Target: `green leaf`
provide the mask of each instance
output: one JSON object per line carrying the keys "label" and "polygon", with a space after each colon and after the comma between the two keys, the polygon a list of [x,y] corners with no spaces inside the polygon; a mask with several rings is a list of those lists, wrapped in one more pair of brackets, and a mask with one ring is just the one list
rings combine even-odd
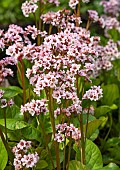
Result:
{"label": "green leaf", "polygon": [[22,113],[21,115],[20,108],[16,105],[14,104],[13,106],[9,107],[7,107],[6,112],[6,117],[9,118],[14,119],[23,120],[24,117]]}
{"label": "green leaf", "polygon": [[118,97],[119,99],[119,89],[117,85],[115,84],[109,84],[107,85],[102,87],[103,89],[103,98],[101,99],[102,103],[106,105],[111,106]]}
{"label": "green leaf", "polygon": [[113,39],[115,42],[120,39],[120,34],[118,30],[116,29],[112,29],[108,30],[108,33],[111,39]]}
{"label": "green leaf", "polygon": [[101,106],[95,109],[95,114],[96,118],[99,118],[100,116],[107,115],[105,114],[111,111],[111,108],[109,106],[105,105],[103,106]]}
{"label": "green leaf", "polygon": [[98,118],[101,116],[107,115],[105,114],[111,111],[111,110],[115,110],[119,107],[117,105],[113,104],[111,106],[107,106],[107,105],[100,106],[95,109],[95,117]]}
{"label": "green leaf", "polygon": [[91,140],[87,140],[86,143],[86,147],[85,151],[86,157],[86,166],[90,168],[92,170],[99,169],[103,167],[102,156],[100,151],[98,147],[96,147],[98,146],[94,144]]}
{"label": "green leaf", "polygon": [[116,104],[112,104],[110,107],[110,109],[114,110],[118,109],[118,106]]}
{"label": "green leaf", "polygon": [[[94,120],[88,123],[87,136],[87,138],[90,138],[92,135],[98,128],[101,124],[102,122],[102,120],[97,119],[95,120]],[[85,128],[86,130],[86,125]]]}
{"label": "green leaf", "polygon": [[30,140],[35,140],[40,141],[41,137],[41,135],[40,131],[33,126],[32,125],[28,125],[27,127],[22,129],[21,134],[26,138]]}
{"label": "green leaf", "polygon": [[73,160],[69,162],[68,170],[89,170],[87,167],[80,162],[75,160]]}
{"label": "green leaf", "polygon": [[5,92],[3,96],[5,98],[11,98],[21,93],[23,93],[23,90],[20,88],[16,86],[10,86],[5,88],[3,87],[0,88],[1,89],[5,91]]}
{"label": "green leaf", "polygon": [[[7,129],[12,130],[22,129],[26,127],[28,125],[23,121],[12,119],[7,119],[6,122]],[[4,126],[4,119],[0,119],[0,125]]]}
{"label": "green leaf", "polygon": [[81,158],[80,146],[79,148],[78,145],[75,143],[74,142],[73,149],[75,150],[76,154],[75,158],[76,160],[80,160]]}
{"label": "green leaf", "polygon": [[120,144],[120,137],[115,137],[108,139],[106,143],[108,147],[111,147],[116,146]]}
{"label": "green leaf", "polygon": [[94,169],[97,170],[120,170],[119,166],[118,166],[114,163],[109,163],[108,165],[102,168]]}
{"label": "green leaf", "polygon": [[106,117],[102,116],[98,119],[102,121],[102,123],[100,127],[101,128],[103,128],[106,124],[108,120],[108,116]]}
{"label": "green leaf", "polygon": [[97,138],[99,134],[99,130],[97,128],[96,130],[92,135],[90,138],[91,141],[93,141]]}
{"label": "green leaf", "polygon": [[37,170],[46,168],[48,165],[48,163],[44,160],[39,160],[37,164],[35,169]]}
{"label": "green leaf", "polygon": [[0,170],[4,170],[6,166],[8,159],[8,155],[3,143],[0,137]]}
{"label": "green leaf", "polygon": [[[51,155],[54,165],[55,169],[56,167],[56,156],[55,149],[53,146],[50,151],[51,151]],[[49,170],[53,170],[53,168],[52,163],[50,157],[50,155],[49,152],[46,158],[46,160],[48,164],[48,168]],[[60,159],[60,163],[63,161],[64,157],[63,152],[60,151],[59,153]]]}

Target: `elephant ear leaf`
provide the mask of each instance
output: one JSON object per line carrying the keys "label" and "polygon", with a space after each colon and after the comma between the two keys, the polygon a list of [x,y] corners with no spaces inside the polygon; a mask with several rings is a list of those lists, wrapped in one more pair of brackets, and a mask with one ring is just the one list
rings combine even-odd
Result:
{"label": "elephant ear leaf", "polygon": [[88,168],[79,161],[75,160],[73,160],[69,162],[68,170],[90,170]]}
{"label": "elephant ear leaf", "polygon": [[8,155],[3,143],[0,137],[0,170],[4,170],[6,166],[8,159]]}
{"label": "elephant ear leaf", "polygon": [[100,151],[98,147],[96,147],[98,146],[94,144],[91,140],[87,140],[86,143],[86,147],[85,151],[86,157],[86,166],[92,170],[94,170],[99,169],[103,167],[102,156]]}

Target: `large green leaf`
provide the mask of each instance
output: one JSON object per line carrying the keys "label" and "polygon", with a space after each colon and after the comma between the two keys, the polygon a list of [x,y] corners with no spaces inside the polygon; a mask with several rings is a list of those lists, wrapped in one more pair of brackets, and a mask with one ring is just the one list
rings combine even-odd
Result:
{"label": "large green leaf", "polygon": [[98,117],[102,116],[111,111],[111,108],[109,106],[105,105],[103,106],[101,106],[95,109],[95,114],[96,118],[100,118]]}
{"label": "large green leaf", "polygon": [[115,100],[119,98],[119,89],[117,85],[115,84],[109,84],[107,85],[102,87],[103,89],[103,98],[101,100],[103,104],[110,106],[114,103]]}
{"label": "large green leaf", "polygon": [[113,39],[115,42],[120,39],[120,34],[118,30],[116,29],[112,29],[108,30],[108,33],[111,39]]}
{"label": "large green leaf", "polygon": [[68,170],[90,170],[88,168],[79,161],[75,160],[73,160],[69,162]]}
{"label": "large green leaf", "polygon": [[0,170],[4,170],[6,166],[8,159],[8,155],[3,143],[0,137]]}
{"label": "large green leaf", "polygon": [[14,104],[12,107],[7,107],[6,112],[6,117],[9,118],[14,119],[23,120],[24,118],[23,114],[21,114],[20,109],[18,106]]}
{"label": "large green leaf", "polygon": [[112,110],[114,110],[118,108],[117,105],[113,104],[111,106],[107,106],[107,105],[100,106],[95,109],[95,114],[96,118],[99,118],[101,116],[107,115],[105,114],[109,112]]}
{"label": "large green leaf", "polygon": [[38,170],[46,168],[48,165],[48,163],[44,160],[39,160],[37,164],[35,169]]}
{"label": "large green leaf", "polygon": [[[28,125],[23,121],[22,121],[14,119],[6,119],[6,123],[7,129],[12,130],[22,129],[26,127]],[[4,119],[0,119],[0,125],[4,126],[5,122],[4,124]]]}
{"label": "large green leaf", "polygon": [[[54,164],[55,169],[56,167],[56,155],[55,148],[53,147],[51,147],[50,152],[51,152],[51,156]],[[48,168],[49,170],[53,170],[52,162],[51,161],[50,155],[49,152],[46,158],[46,160],[48,164]],[[64,159],[64,157],[63,152],[60,151],[59,153],[60,159],[60,164]]]}
{"label": "large green leaf", "polygon": [[[92,135],[98,128],[102,123],[102,120],[101,120],[98,119],[94,120],[88,123],[87,136],[87,138],[90,138]],[[86,125],[85,128],[86,130]]]}
{"label": "large green leaf", "polygon": [[88,167],[92,170],[99,169],[103,167],[102,156],[100,151],[98,147],[96,147],[98,146],[94,144],[91,140],[87,140],[86,143],[85,153],[86,155],[86,163],[87,167]]}
{"label": "large green leaf", "polygon": [[6,98],[11,98],[21,93],[23,93],[23,90],[20,88],[16,86],[10,86],[5,88],[3,87],[0,88],[1,89],[5,91],[5,92],[3,96]]}
{"label": "large green leaf", "polygon": [[108,165],[102,168],[94,169],[97,170],[120,170],[119,166],[118,166],[114,163],[109,163]]}
{"label": "large green leaf", "polygon": [[38,141],[40,141],[41,135],[40,131],[33,126],[32,125],[28,125],[28,127],[24,128],[21,130],[21,134],[26,138],[30,140],[34,140],[34,139]]}
{"label": "large green leaf", "polygon": [[[12,118],[20,120],[23,119],[23,114],[20,113],[20,108],[16,105],[14,104],[13,106],[9,107],[7,107],[6,112],[6,118],[7,118],[14,119]],[[0,119],[4,118],[4,109],[1,109],[0,107]]]}

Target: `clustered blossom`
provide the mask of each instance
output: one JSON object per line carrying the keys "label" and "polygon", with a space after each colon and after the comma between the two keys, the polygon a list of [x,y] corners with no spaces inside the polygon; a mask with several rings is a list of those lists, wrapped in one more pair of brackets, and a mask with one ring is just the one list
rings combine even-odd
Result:
{"label": "clustered blossom", "polygon": [[28,17],[30,13],[35,13],[36,9],[37,11],[38,5],[37,6],[36,1],[31,0],[29,1],[24,1],[26,2],[22,3],[22,7],[21,8],[24,16],[27,17]]}
{"label": "clustered blossom", "polygon": [[2,90],[0,90],[0,99],[3,97],[4,91]]}
{"label": "clustered blossom", "polygon": [[103,18],[105,25],[105,29],[104,33],[105,31],[105,36],[108,37],[109,37],[108,32],[108,30],[112,29],[116,29],[119,33],[120,31],[120,23],[117,19],[116,17],[112,17],[104,15],[100,18]]}
{"label": "clustered blossom", "polygon": [[[69,0],[69,6],[71,9],[75,9],[78,4],[80,3],[79,0]],[[87,3],[91,0],[82,0],[83,3]]]}
{"label": "clustered blossom", "polygon": [[109,1],[104,0],[101,2],[101,6],[102,4],[104,8],[104,12],[113,16],[119,16],[120,12],[120,0],[107,0]]}
{"label": "clustered blossom", "polygon": [[22,170],[24,168],[31,168],[35,167],[37,162],[38,162],[39,158],[38,153],[36,152],[34,153],[30,153],[29,150],[31,147],[31,141],[26,141],[22,139],[17,145],[18,146],[13,147],[13,149],[12,150],[15,156],[13,164],[15,166],[15,170]]}
{"label": "clustered blossom", "polygon": [[70,13],[70,11],[68,10],[63,9],[65,10],[60,10],[56,12],[49,12],[45,14],[41,15],[41,19],[42,19],[44,23],[49,24],[50,24],[57,27],[61,29],[64,29],[70,25],[70,27],[74,27],[73,22],[76,22],[80,24],[81,22],[81,18],[76,16],[77,15],[72,14],[74,15],[69,15]]}
{"label": "clustered blossom", "polygon": [[9,100],[5,99],[3,95],[4,95],[5,91],[1,90],[0,91],[0,107],[2,108],[11,107],[14,103],[15,102],[11,99]]}
{"label": "clustered blossom", "polygon": [[96,49],[99,41],[99,37],[90,37],[90,32],[83,28],[74,26],[74,28],[69,29],[67,28],[59,33],[50,35],[45,37],[44,40],[43,44],[41,44],[41,46],[30,45],[25,48],[23,48],[24,52],[24,57],[29,60],[33,63],[33,65],[31,69],[27,69],[26,77],[30,80],[30,85],[34,86],[34,91],[39,97],[41,93],[44,88],[46,92],[47,91],[52,87],[53,91],[52,97],[60,104],[62,99],[63,100],[72,100],[73,104],[78,104],[78,99],[76,91],[75,83],[76,79],[76,75],[81,76],[79,77],[84,77],[85,81],[90,81],[90,78],[94,69],[94,62],[98,55],[98,53]]}
{"label": "clustered blossom", "polygon": [[[23,14],[25,17],[30,17],[28,16],[32,13],[36,13],[35,12],[38,8],[38,4],[36,3],[40,0],[31,0],[29,1],[24,1],[26,2],[22,3],[22,7],[21,7]],[[43,0],[40,2],[44,4],[48,3],[52,3],[56,5],[57,6],[61,3],[57,0],[46,0],[48,1]]]}
{"label": "clustered blossom", "polygon": [[70,0],[69,3],[70,8],[75,9],[77,4],[79,3],[79,0]]}
{"label": "clustered blossom", "polygon": [[[6,55],[10,56],[12,57],[8,57],[3,60],[0,61],[2,65],[3,69],[4,68],[4,65],[10,64],[11,65],[16,64],[24,58],[25,55],[28,55],[30,49],[30,47],[33,51],[35,44],[33,45],[28,37],[30,34],[33,41],[39,34],[41,37],[45,37],[47,34],[47,32],[46,31],[42,31],[38,30],[37,29],[34,25],[32,26],[27,26],[24,31],[20,26],[19,26],[12,24],[11,26],[10,24],[8,29],[5,33],[2,31],[1,30],[0,45],[2,40],[2,44],[1,48],[3,51],[6,46]],[[8,68],[8,72],[11,76],[12,75],[12,71],[9,69]],[[7,68],[5,68],[5,69],[7,73]],[[5,74],[5,71],[3,70],[4,72]],[[26,52],[28,53],[25,53]]]}
{"label": "clustered blossom", "polygon": [[8,65],[14,65],[15,63],[15,62],[14,58],[10,57],[5,57],[7,58],[2,58],[4,59],[0,60],[0,85],[2,83],[7,76],[13,76],[13,71],[9,68],[5,67]]}
{"label": "clustered blossom", "polygon": [[28,25],[25,29],[25,30],[24,34],[27,35],[31,35],[31,38],[34,40],[38,35],[42,35],[40,36],[43,37],[47,35],[47,32],[45,31],[41,31],[36,28],[34,24],[33,26]]}
{"label": "clustered blossom", "polygon": [[99,46],[97,47],[98,55],[99,56],[94,63],[94,66],[93,77],[97,77],[101,72],[102,70],[106,70],[107,71],[112,69],[113,68],[112,61],[116,59],[120,58],[120,53],[118,49],[117,43],[116,43],[112,40],[111,39],[107,42],[106,46],[102,47],[104,46]]}
{"label": "clustered blossom", "polygon": [[54,111],[54,116],[56,119],[59,115],[64,114],[68,117],[72,116],[70,115],[72,114],[76,115],[74,114],[80,114],[82,111],[81,101],[79,104],[75,103],[77,104],[72,104],[72,105],[66,108],[60,108],[62,109],[58,108],[55,110]]}
{"label": "clustered blossom", "polygon": [[110,0],[108,1],[104,0],[99,4],[103,5],[105,14],[103,15],[102,15],[101,19],[104,20],[105,28],[104,33],[105,31],[105,36],[108,37],[109,37],[109,35],[108,31],[111,29],[116,29],[119,33],[120,31],[120,24],[119,20],[120,8],[120,0]]}
{"label": "clustered blossom", "polygon": [[28,113],[32,115],[32,116],[41,114],[42,113],[46,114],[46,112],[48,112],[46,101],[46,99],[36,100],[33,99],[32,101],[27,103],[23,106],[21,106],[21,113],[28,112],[30,112]]}
{"label": "clustered blossom", "polygon": [[79,129],[77,128],[72,124],[71,124],[68,126],[65,122],[64,124],[60,124],[56,125],[56,129],[58,133],[55,134],[55,136],[54,140],[60,143],[66,140],[64,139],[66,138],[70,138],[70,137],[75,140],[77,141],[78,140],[81,138],[81,133]]}
{"label": "clustered blossom", "polygon": [[94,115],[94,107],[92,105],[88,108],[84,108],[83,113],[86,113],[84,114],[88,113],[92,115]]}
{"label": "clustered blossom", "polygon": [[85,99],[93,101],[97,101],[98,100],[102,97],[103,97],[103,92],[101,88],[99,87],[101,86],[92,86],[91,89],[90,89],[87,91],[86,92],[83,96],[82,100],[83,99],[84,100]]}
{"label": "clustered blossom", "polygon": [[105,22],[103,17],[99,17],[98,12],[94,10],[88,10],[89,19],[93,22],[98,22],[103,29],[105,26]]}

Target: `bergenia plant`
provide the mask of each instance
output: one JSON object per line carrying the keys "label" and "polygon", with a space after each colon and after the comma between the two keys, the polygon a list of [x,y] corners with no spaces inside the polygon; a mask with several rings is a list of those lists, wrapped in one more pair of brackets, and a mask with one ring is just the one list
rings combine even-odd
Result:
{"label": "bergenia plant", "polygon": [[[109,38],[106,45],[102,47],[100,37],[95,35],[91,35],[90,30],[91,23],[97,23],[102,30],[105,26],[105,34],[108,34],[108,29],[115,26],[119,31],[119,21],[115,20],[113,25],[109,26],[108,17],[103,15],[101,18],[97,12],[91,9],[87,11],[88,20],[85,27],[81,26],[83,22],[81,18],[81,4],[87,5],[88,0],[70,0],[68,3],[69,9],[64,8],[55,12],[49,11],[46,13],[47,6],[60,6],[59,0],[31,0],[23,2],[21,9],[24,16],[28,17],[33,14],[35,25],[29,25],[24,28],[17,25],[11,24],[6,31],[0,29],[0,48],[7,56],[0,61],[0,84],[9,76],[13,76],[12,66],[16,67],[19,86],[15,86],[1,87],[0,94],[0,134],[1,138],[0,143],[1,151],[4,157],[0,156],[0,169],[24,170],[28,169],[37,170],[43,169],[48,170],[78,170],[104,170],[101,152],[95,142],[99,134],[99,128],[105,123],[105,119],[95,117],[94,110],[100,105],[100,101],[103,96],[103,90],[100,83],[96,83],[96,80],[102,72],[111,70],[113,66],[112,61],[119,58],[118,43]],[[105,8],[105,12],[112,12],[107,1],[101,3]],[[116,12],[112,13],[114,17],[118,16],[118,9],[116,4]]]}

